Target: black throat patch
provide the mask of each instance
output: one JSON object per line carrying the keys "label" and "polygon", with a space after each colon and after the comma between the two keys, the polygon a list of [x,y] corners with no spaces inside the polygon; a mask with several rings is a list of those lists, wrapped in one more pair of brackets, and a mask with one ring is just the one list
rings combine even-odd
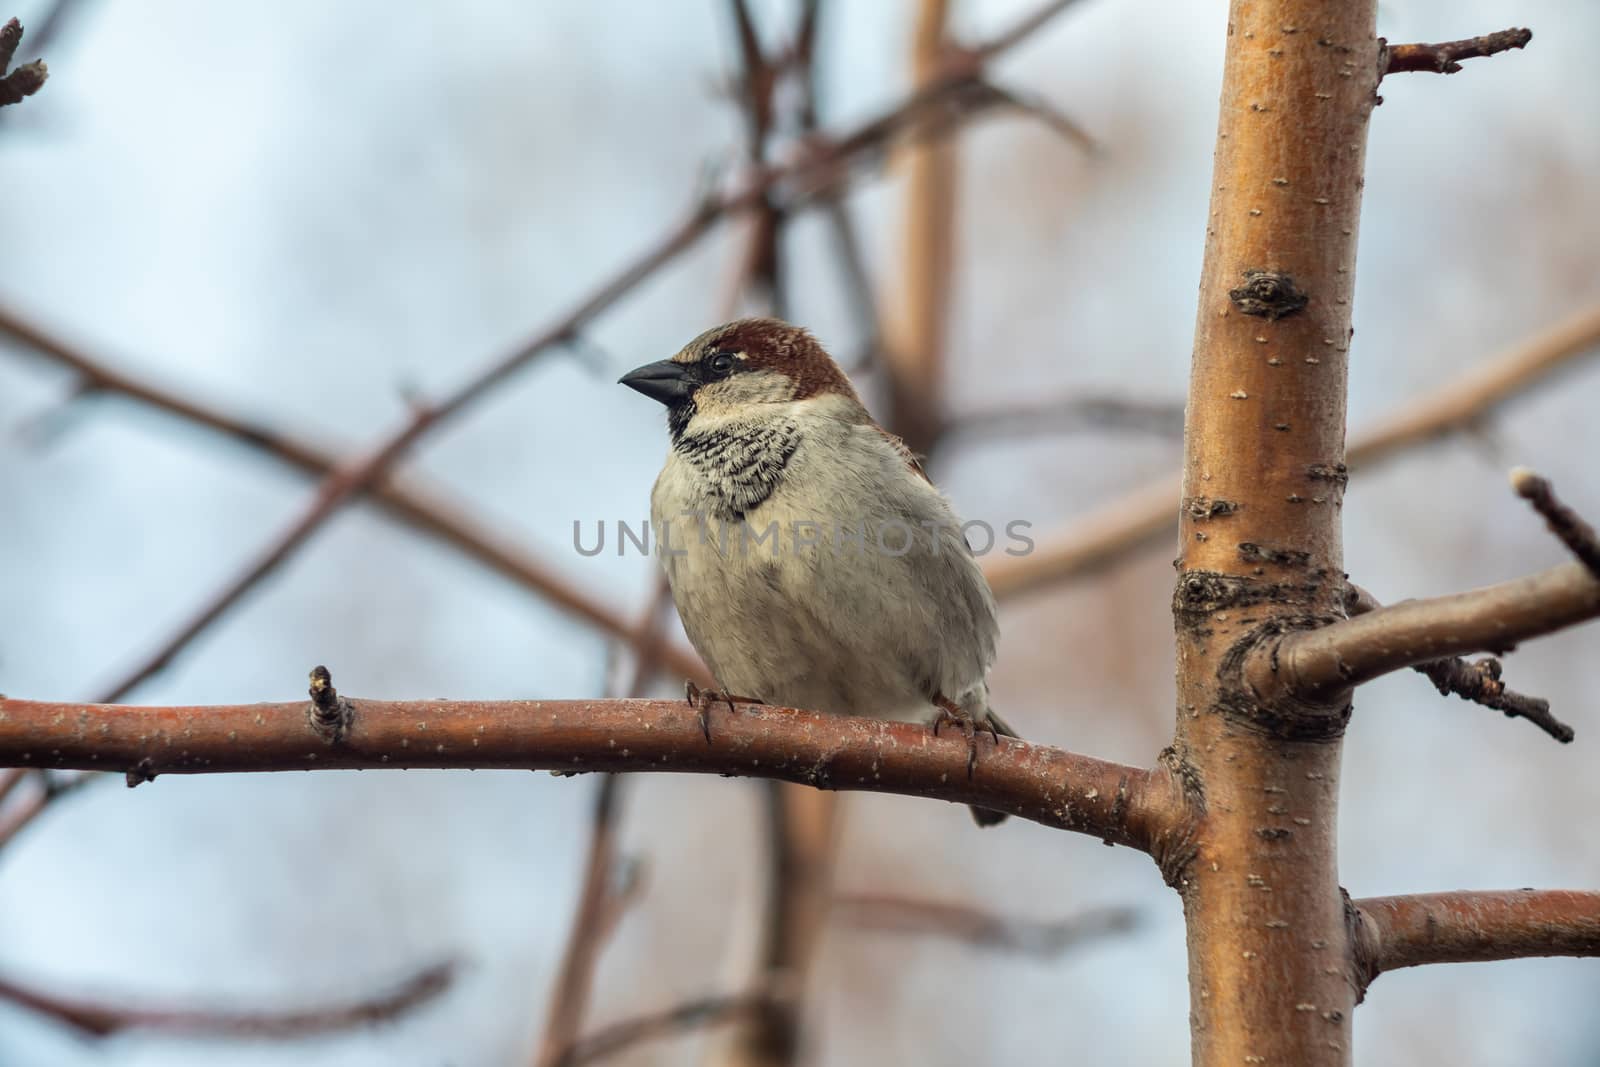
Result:
{"label": "black throat patch", "polygon": [[783,419],[751,424],[735,424],[696,434],[675,433],[673,449],[686,459],[703,479],[718,519],[737,520],[766,500],[781,481],[785,471],[800,442],[800,430],[792,420]]}

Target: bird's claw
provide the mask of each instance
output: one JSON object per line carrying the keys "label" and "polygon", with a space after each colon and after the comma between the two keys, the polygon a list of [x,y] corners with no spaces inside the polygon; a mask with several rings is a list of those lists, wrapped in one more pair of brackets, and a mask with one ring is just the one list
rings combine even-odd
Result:
{"label": "bird's claw", "polygon": [[708,744],[712,742],[709,711],[712,704],[719,702],[726,703],[731,714],[737,711],[736,702],[757,704],[762,703],[759,699],[739,696],[723,691],[712,689],[703,689],[691,680],[685,680],[685,700],[696,708],[698,721]]}
{"label": "bird's claw", "polygon": [[998,746],[998,732],[986,718],[981,724],[967,711],[948,699],[940,697],[935,700],[938,710],[931,723],[932,731],[936,737],[940,735],[940,727],[952,723],[958,726],[968,743],[967,771],[969,779],[974,776],[978,755],[977,735],[980,731],[989,733],[994,744]]}

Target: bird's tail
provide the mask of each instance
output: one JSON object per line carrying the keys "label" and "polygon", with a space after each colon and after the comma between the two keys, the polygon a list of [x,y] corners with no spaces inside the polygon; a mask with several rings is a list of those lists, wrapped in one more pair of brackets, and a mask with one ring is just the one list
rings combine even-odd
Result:
{"label": "bird's tail", "polygon": [[[996,826],[1010,817],[1007,813],[995,811],[991,809],[969,806],[969,810],[976,824],[982,827]],[[993,729],[997,735],[1020,739],[1018,733],[997,713],[991,709],[987,711],[985,726]]]}

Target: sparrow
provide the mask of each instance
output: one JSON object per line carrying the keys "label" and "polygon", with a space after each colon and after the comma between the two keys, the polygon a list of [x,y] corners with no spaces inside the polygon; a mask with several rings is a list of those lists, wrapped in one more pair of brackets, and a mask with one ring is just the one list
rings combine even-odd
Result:
{"label": "sparrow", "polygon": [[[957,725],[969,740],[969,776],[976,763],[978,734],[1017,736],[990,706],[986,675],[994,659],[998,629],[994,598],[949,503],[901,440],[875,423],[838,365],[808,331],[776,319],[752,317],[707,330],[670,358],[631,370],[619,382],[665,405],[671,448],[651,494],[651,526],[674,601],[688,637],[716,680],[720,693],[690,692],[709,731],[708,700],[759,703],[850,715]],[[973,807],[979,825],[998,824],[1006,815]]]}

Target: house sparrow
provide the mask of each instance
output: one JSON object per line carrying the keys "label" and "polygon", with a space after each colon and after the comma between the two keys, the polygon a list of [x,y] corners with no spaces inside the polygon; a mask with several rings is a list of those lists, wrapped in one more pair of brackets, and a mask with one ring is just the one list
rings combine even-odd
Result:
{"label": "house sparrow", "polygon": [[[998,628],[994,600],[949,504],[902,442],[873,421],[838,365],[807,331],[774,319],[744,319],[704,332],[670,359],[638,367],[619,382],[666,405],[671,448],[651,495],[652,530],[685,631],[723,691],[714,697],[854,715],[958,725],[970,741],[969,775],[977,757],[977,731],[1017,736],[989,706],[985,674],[993,659]],[[973,807],[979,825],[999,823],[1006,815]]]}

